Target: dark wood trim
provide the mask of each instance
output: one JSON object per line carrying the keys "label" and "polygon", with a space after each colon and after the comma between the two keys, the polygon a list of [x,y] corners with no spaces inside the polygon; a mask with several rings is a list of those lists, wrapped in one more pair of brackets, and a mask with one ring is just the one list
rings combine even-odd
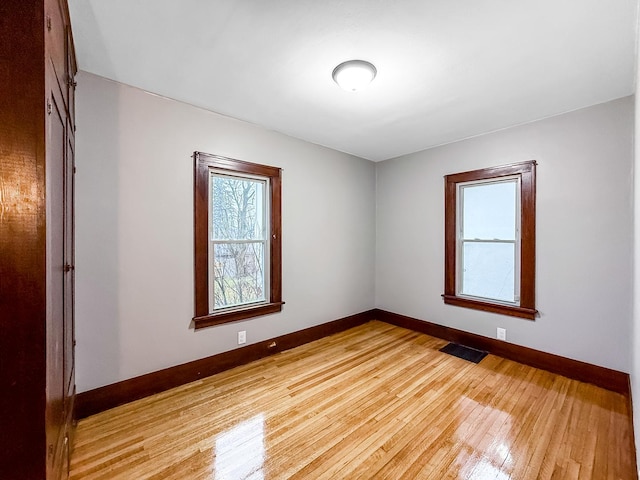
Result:
{"label": "dark wood trim", "polygon": [[242,173],[252,175],[267,177],[280,177],[281,169],[277,167],[259,164],[236,159],[202,152],[194,152],[195,160],[205,166],[227,171],[231,173]]}
{"label": "dark wood trim", "polygon": [[50,82],[46,53],[44,2],[0,2],[0,96],[2,104],[0,108],[0,182],[2,189],[0,200],[0,347],[0,432],[0,477],[10,479],[45,478],[47,461],[46,415],[47,407],[46,384],[51,375],[47,361],[48,319],[47,298],[47,243],[46,239],[47,219],[46,163],[47,117],[45,113],[47,86]]}
{"label": "dark wood trim", "polygon": [[[537,313],[535,306],[535,232],[536,215],[535,211],[536,185],[535,180],[536,160],[464,172],[445,176],[445,272],[443,300],[447,304],[534,320]],[[457,296],[456,281],[457,269],[456,262],[457,240],[456,228],[457,206],[457,184],[465,182],[496,179],[517,174],[521,180],[520,186],[521,202],[520,261],[520,299],[519,306],[510,306],[489,301],[474,300]]]}
{"label": "dark wood trim", "polygon": [[374,319],[374,310],[370,310],[330,322],[267,340],[251,345],[147,374],[81,393],[76,395],[76,418],[83,418],[138,399],[151,395],[251,362],[360,325]]}
{"label": "dark wood trim", "polygon": [[638,480],[638,470],[636,442],[636,436],[634,420],[634,415],[632,393],[631,376],[628,376],[628,391],[627,402],[629,413],[630,420],[631,424],[631,428],[630,445],[629,444],[630,451],[633,456],[632,463],[633,461],[633,471],[637,473],[633,480]]}
{"label": "dark wood trim", "polygon": [[208,289],[209,291],[208,266],[208,225],[207,221],[202,221],[203,217],[206,220],[208,213],[208,167],[206,163],[199,162],[197,154],[194,154],[194,260],[194,293],[195,317],[201,317],[207,314],[209,310]]}
{"label": "dark wood trim", "polygon": [[485,351],[498,356],[577,380],[593,384],[600,387],[629,396],[629,374],[529,348],[444,326],[383,310],[376,309],[374,313],[375,319],[398,326]]}
{"label": "dark wood trim", "polygon": [[[279,312],[283,306],[282,295],[281,240],[281,168],[258,164],[201,152],[194,152],[194,237],[195,313],[193,320],[196,330],[211,326]],[[268,302],[259,305],[218,312],[209,312],[209,247],[208,243],[209,219],[209,170],[213,168],[230,172],[256,175],[269,178],[270,210],[270,289]]]}
{"label": "dark wood trim", "polygon": [[536,309],[530,309],[514,306],[478,301],[463,297],[455,296],[443,295],[444,302],[447,304],[475,309],[485,311],[518,317],[527,319],[534,320],[537,313]]}
{"label": "dark wood trim", "polygon": [[535,159],[527,161],[499,166],[489,167],[481,169],[446,175],[445,177],[449,182],[456,183],[461,183],[516,175],[525,173],[531,169],[531,167],[536,165]]}
{"label": "dark wood trim", "polygon": [[282,233],[281,220],[281,208],[282,199],[281,197],[282,173],[280,169],[276,169],[270,177],[270,189],[271,211],[270,224],[271,228],[270,255],[270,273],[271,303],[282,302],[282,246],[281,237]]}
{"label": "dark wood trim", "polygon": [[374,309],[237,349],[94,389],[76,395],[76,418],[81,419],[100,412],[248,363],[363,324],[372,320],[377,320],[482,350],[521,363],[620,393],[629,398],[629,408],[632,413],[631,394],[628,374],[614,370],[505,342],[379,309]]}
{"label": "dark wood trim", "polygon": [[456,201],[456,186],[455,182],[448,182],[445,176],[445,274],[444,297],[455,297],[456,289],[456,219],[457,214]]}
{"label": "dark wood trim", "polygon": [[68,397],[69,367],[74,362],[68,334],[72,329],[72,289],[64,265],[72,265],[70,226],[72,222],[66,164],[70,156],[66,148],[72,145],[66,83],[66,64],[74,65],[72,45],[67,39],[70,27],[66,0],[20,1],[0,2],[0,99],[0,181],[2,192],[0,199],[0,400],[0,476],[4,479],[21,479],[68,478],[64,436],[72,430],[66,420],[73,405],[73,392]]}
{"label": "dark wood trim", "polygon": [[520,271],[520,308],[531,310],[535,312],[535,276],[536,252],[536,161],[527,162],[528,169],[523,164],[523,169],[520,175],[521,181],[521,230],[520,234],[521,238],[520,246],[521,250],[520,258],[521,262]]}
{"label": "dark wood trim", "polygon": [[280,312],[284,303],[284,302],[277,303],[263,303],[246,307],[234,309],[200,317],[193,317],[195,330],[217,325],[269,314]]}

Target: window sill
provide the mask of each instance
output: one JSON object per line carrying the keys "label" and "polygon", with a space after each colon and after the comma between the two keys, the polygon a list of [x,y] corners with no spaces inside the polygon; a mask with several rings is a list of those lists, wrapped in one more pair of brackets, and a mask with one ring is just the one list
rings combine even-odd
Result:
{"label": "window sill", "polygon": [[254,305],[247,307],[242,307],[235,309],[219,312],[193,318],[195,331],[203,328],[237,321],[264,315],[281,312],[284,302],[275,302],[273,303],[262,303],[258,305]]}
{"label": "window sill", "polygon": [[538,310],[523,307],[513,306],[487,302],[478,301],[451,295],[442,295],[445,304],[448,304],[463,307],[495,313],[517,317],[532,320],[534,320]]}

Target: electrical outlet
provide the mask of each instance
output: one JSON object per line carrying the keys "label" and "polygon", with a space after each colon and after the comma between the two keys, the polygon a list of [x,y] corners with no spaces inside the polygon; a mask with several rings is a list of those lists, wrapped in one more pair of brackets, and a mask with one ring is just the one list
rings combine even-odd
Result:
{"label": "electrical outlet", "polygon": [[497,330],[497,339],[501,340],[506,341],[506,330],[507,329],[498,327]]}
{"label": "electrical outlet", "polygon": [[238,345],[245,344],[246,342],[246,331],[239,331],[238,334]]}

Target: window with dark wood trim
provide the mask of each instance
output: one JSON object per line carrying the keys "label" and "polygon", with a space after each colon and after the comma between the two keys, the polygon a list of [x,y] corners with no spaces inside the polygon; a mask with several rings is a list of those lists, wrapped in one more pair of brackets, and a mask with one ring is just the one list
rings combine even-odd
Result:
{"label": "window with dark wood trim", "polygon": [[[536,194],[535,181],[536,161],[526,162],[459,173],[445,176],[445,284],[443,298],[446,304],[470,308],[529,319],[534,319],[537,312],[535,305],[535,201]],[[499,235],[487,234],[485,238],[468,238],[470,234],[465,235],[463,223],[465,205],[462,200],[465,187],[478,187],[477,192],[483,186],[494,186],[497,185],[509,186],[516,194],[513,203],[515,209],[513,219],[515,235],[507,240],[499,239]],[[475,293],[471,287],[465,291],[464,283],[466,276],[471,274],[465,271],[465,252],[472,251],[478,260],[474,267],[482,280],[484,273],[481,269],[492,269],[493,260],[488,257],[482,258],[482,249],[475,246],[503,245],[503,255],[509,256],[513,251],[513,258],[507,260],[513,263],[513,283],[507,296]]]}
{"label": "window with dark wood trim", "polygon": [[[200,152],[194,152],[194,186],[195,314],[193,318],[195,329],[256,317],[281,311],[283,305],[281,287],[281,169]],[[214,184],[216,179],[234,183],[240,187],[247,186],[255,197],[258,187],[261,193],[260,208],[264,210],[264,223],[254,229],[261,232],[245,239],[235,235],[219,235],[212,233]],[[225,281],[216,269],[225,259],[213,259],[216,251],[225,252],[228,257],[232,245],[255,244],[262,254],[263,263],[258,268],[264,268],[263,292],[255,293],[246,301],[236,299],[227,303],[218,301],[215,292],[216,284],[223,287]],[[256,269],[255,264],[242,258],[242,269]],[[230,262],[230,269],[237,269],[240,261],[236,258]]]}

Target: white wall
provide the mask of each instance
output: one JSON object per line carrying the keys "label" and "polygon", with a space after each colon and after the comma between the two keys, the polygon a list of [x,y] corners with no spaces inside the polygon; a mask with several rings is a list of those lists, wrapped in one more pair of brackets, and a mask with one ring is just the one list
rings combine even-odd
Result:
{"label": "white wall", "polygon": [[[81,72],[78,76],[77,106],[76,277],[77,386],[79,392],[235,348],[237,330],[246,330],[249,344],[371,309],[374,304],[375,216],[375,164],[318,146]],[[193,164],[191,154],[197,150],[283,168],[283,298],[286,303],[281,313],[197,331],[189,328],[193,312]]]}
{"label": "white wall", "polygon": [[[506,327],[511,342],[627,372],[633,368],[635,398],[640,398],[640,327],[635,329],[633,349],[630,344],[632,329],[632,151],[633,99],[627,98],[376,164],[81,72],[78,87],[76,254],[77,385],[80,392],[235,348],[237,330],[247,330],[249,344],[377,307],[494,338],[496,326]],[[286,304],[282,313],[194,332],[189,326],[193,314],[192,151],[197,150],[283,167],[283,291]],[[443,174],[531,159],[538,159],[537,272],[537,305],[542,315],[533,322],[443,304]]]}
{"label": "white wall", "polygon": [[[632,153],[633,98],[626,98],[390,160],[377,165],[376,307],[493,338],[498,326],[507,328],[507,340],[513,343],[626,372],[630,372],[631,360],[630,339],[632,316]],[[537,159],[537,306],[541,317],[531,321],[443,304],[442,299],[444,276],[444,174]]]}

